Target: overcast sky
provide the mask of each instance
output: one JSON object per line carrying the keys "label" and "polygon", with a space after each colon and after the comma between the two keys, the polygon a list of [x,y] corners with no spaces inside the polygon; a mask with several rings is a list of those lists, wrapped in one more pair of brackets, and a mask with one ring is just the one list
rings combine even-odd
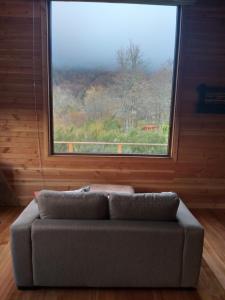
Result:
{"label": "overcast sky", "polygon": [[143,61],[149,69],[155,69],[169,59],[173,59],[174,53],[176,22],[176,7],[171,6],[124,4],[92,3],[52,1],[52,54],[53,66],[59,68],[96,69],[114,70],[117,66],[116,54],[118,49],[127,47],[130,41],[140,47]]}

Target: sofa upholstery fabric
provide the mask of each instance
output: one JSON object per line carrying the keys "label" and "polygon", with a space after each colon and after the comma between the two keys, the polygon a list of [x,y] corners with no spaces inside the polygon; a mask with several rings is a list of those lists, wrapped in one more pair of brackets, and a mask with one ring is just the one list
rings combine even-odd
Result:
{"label": "sofa upholstery fabric", "polygon": [[90,192],[86,193],[82,192],[75,192],[73,193],[44,190],[38,194],[37,201],[38,205],[41,219],[104,219],[108,218],[108,201],[107,196],[102,193],[98,193]]}
{"label": "sofa upholstery fabric", "polygon": [[179,203],[179,199],[176,193],[168,192],[162,193],[156,193],[134,194],[129,195],[123,194],[111,194],[109,198],[109,202],[110,218],[116,220],[139,220],[162,221],[172,221],[176,220],[176,216]]}
{"label": "sofa upholstery fabric", "polygon": [[60,286],[117,287],[130,286],[135,287],[148,286],[161,287],[159,286],[172,287],[179,286],[180,282],[182,255],[182,247],[184,237],[182,227],[175,223],[171,223],[150,224],[145,222],[119,221],[86,221],[64,220],[60,223],[56,220],[38,220],[33,223],[32,228],[33,266],[34,284],[38,286]]}
{"label": "sofa upholstery fabric", "polygon": [[202,254],[204,232],[202,227],[182,202],[180,201],[175,222],[120,220],[86,220],[40,219],[37,204],[33,200],[11,227],[11,247],[15,280],[18,287],[60,286],[109,287],[197,287]]}
{"label": "sofa upholstery fabric", "polygon": [[204,232],[203,228],[196,219],[181,200],[177,214],[177,220],[179,225],[183,228],[184,232],[183,258],[182,266],[181,282],[181,286],[184,287],[196,286],[198,281],[201,264],[202,251],[203,251]]}
{"label": "sofa upholstery fabric", "polygon": [[11,250],[13,261],[13,267],[14,275],[17,286],[33,286],[33,279],[32,256],[31,231],[31,226],[34,220],[39,218],[39,212],[38,207],[34,199],[25,209],[15,221],[11,226],[10,230],[11,232]]}

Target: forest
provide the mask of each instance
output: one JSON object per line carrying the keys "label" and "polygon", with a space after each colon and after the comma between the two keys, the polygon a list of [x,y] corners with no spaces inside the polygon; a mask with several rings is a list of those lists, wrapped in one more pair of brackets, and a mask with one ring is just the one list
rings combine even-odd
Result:
{"label": "forest", "polygon": [[168,154],[168,145],[170,126],[171,102],[171,98],[173,74],[173,62],[169,59],[157,69],[153,69],[143,61],[140,48],[136,45],[130,42],[128,47],[119,49],[116,54],[117,66],[115,70],[94,69],[88,70],[80,70],[72,68],[62,69],[53,68],[52,72],[53,98],[53,107],[54,153],[67,152],[66,144],[58,142],[76,142],[73,146],[73,152],[80,153],[110,153],[114,154],[118,153],[118,144],[123,144],[119,153],[126,154],[141,154],[164,155]]}

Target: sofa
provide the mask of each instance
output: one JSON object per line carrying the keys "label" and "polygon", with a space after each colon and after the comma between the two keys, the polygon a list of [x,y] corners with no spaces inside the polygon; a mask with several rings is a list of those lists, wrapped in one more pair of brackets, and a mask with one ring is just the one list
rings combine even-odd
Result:
{"label": "sofa", "polygon": [[[161,287],[192,288],[197,286],[202,256],[204,230],[179,197],[173,193],[169,193],[138,194],[120,193],[105,194],[101,192],[95,192],[67,194],[60,196],[60,192],[43,191],[38,199],[31,202],[11,226],[11,249],[15,281],[18,288],[47,287]],[[168,206],[164,211],[164,205]]]}

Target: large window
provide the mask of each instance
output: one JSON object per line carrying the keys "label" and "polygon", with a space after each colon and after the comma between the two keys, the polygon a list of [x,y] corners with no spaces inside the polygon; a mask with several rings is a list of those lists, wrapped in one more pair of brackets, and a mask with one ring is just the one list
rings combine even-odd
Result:
{"label": "large window", "polygon": [[109,3],[66,1],[50,1],[50,71],[51,75],[50,90],[52,113],[52,120],[51,125],[54,153],[64,153],[154,155],[169,156],[170,150],[172,130],[173,100],[175,78],[177,11],[177,6],[168,6],[143,4]]}

